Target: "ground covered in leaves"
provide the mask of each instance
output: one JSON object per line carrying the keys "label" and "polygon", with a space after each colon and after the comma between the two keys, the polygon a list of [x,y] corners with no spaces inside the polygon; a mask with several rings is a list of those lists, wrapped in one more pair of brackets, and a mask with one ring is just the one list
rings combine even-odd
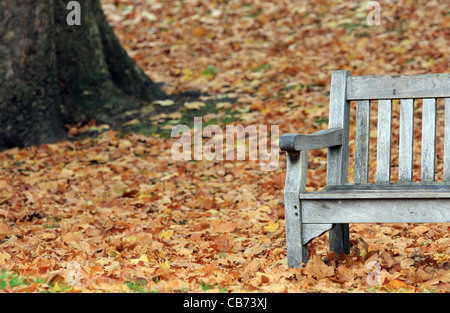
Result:
{"label": "ground covered in leaves", "polygon": [[[192,126],[194,116],[201,116],[205,124],[279,125],[280,133],[297,132],[311,133],[327,127],[330,76],[334,69],[348,69],[355,75],[400,74],[443,72],[448,69],[449,55],[448,45],[450,16],[444,1],[399,1],[394,4],[382,3],[381,25],[367,26],[365,2],[355,1],[223,1],[183,1],[103,0],[104,9],[119,38],[134,59],[156,81],[165,81],[165,91],[173,95],[195,89],[204,94],[183,102],[180,110],[151,116],[129,112],[132,119],[117,127],[90,123],[68,126],[69,136],[90,132],[99,136],[23,149],[16,148],[0,153],[0,291],[27,292],[204,292],[449,292],[449,224],[394,224],[350,225],[352,248],[350,255],[329,254],[326,234],[309,244],[311,260],[303,269],[287,269],[283,193],[285,174],[285,157],[281,152],[279,165],[273,172],[261,171],[260,161],[216,160],[175,161],[170,152],[176,138],[170,138],[170,131],[177,123]],[[326,150],[309,152],[308,190],[318,190],[325,184]],[[395,181],[398,161],[398,131],[394,120],[392,163]],[[437,180],[442,179],[442,153],[440,149],[437,154]],[[415,180],[420,179],[420,160],[415,160]],[[418,102],[416,129],[420,130],[420,106]],[[353,155],[351,147],[349,173],[352,180]],[[173,103],[166,100],[154,105],[170,107]],[[438,131],[443,131],[443,123],[438,115]],[[415,151],[420,155],[420,140],[416,140]],[[371,166],[376,160],[376,151],[372,151]],[[376,130],[370,136],[376,144]],[[351,126],[351,146],[355,136]],[[370,180],[375,181],[373,165]],[[437,145],[442,144],[442,136],[438,136]]]}

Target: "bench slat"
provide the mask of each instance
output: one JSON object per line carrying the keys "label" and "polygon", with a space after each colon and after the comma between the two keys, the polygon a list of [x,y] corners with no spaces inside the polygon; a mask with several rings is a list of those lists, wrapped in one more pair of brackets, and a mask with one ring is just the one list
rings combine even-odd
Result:
{"label": "bench slat", "polygon": [[399,183],[377,184],[374,183],[370,184],[351,184],[327,186],[323,190],[327,192],[373,192],[377,191],[382,192],[391,191],[395,191],[399,193],[406,191],[423,192],[450,192],[450,184],[441,182],[431,182],[427,183],[419,182],[407,182],[405,183]]}
{"label": "bench slat", "polygon": [[445,121],[444,142],[444,168],[443,181],[445,182],[449,182],[450,180],[450,98],[446,98],[445,101]]}
{"label": "bench slat", "polygon": [[450,199],[450,191],[444,191],[440,190],[434,191],[423,191],[405,190],[400,192],[387,190],[383,191],[374,190],[364,192],[360,191],[354,192],[349,191],[347,192],[311,192],[303,194],[300,197],[301,200],[314,200],[333,199],[337,200],[350,199],[363,199],[367,200],[378,199]]}
{"label": "bench slat", "polygon": [[356,183],[368,183],[369,165],[369,155],[370,133],[370,100],[357,101],[356,122],[356,129],[355,152],[355,179],[354,179]]}
{"label": "bench slat", "polygon": [[399,147],[399,182],[411,182],[413,177],[413,152],[414,130],[414,99],[402,99],[400,106],[400,124]]}
{"label": "bench slat", "polygon": [[403,199],[373,199],[369,201],[366,199],[353,199],[335,200],[331,199],[319,200],[302,200],[302,223],[341,223],[345,222],[352,223],[450,223],[450,211],[448,208],[450,205],[450,199]]}
{"label": "bench slat", "polygon": [[391,164],[391,133],[392,105],[392,100],[378,100],[378,125],[377,154],[377,183],[383,183],[390,182]]}
{"label": "bench slat", "polygon": [[436,131],[436,99],[424,99],[423,102],[422,125],[422,150],[421,177],[421,181],[426,182],[430,182],[434,181],[435,177],[435,165]]}
{"label": "bench slat", "polygon": [[441,98],[450,97],[450,73],[442,73],[438,74],[406,75],[378,76],[349,76],[347,84],[347,100],[362,100],[385,99],[420,98]]}

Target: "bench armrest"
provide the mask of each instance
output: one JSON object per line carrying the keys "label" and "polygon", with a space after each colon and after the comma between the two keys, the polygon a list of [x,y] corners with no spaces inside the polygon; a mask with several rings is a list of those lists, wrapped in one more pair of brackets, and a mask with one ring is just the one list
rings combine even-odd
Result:
{"label": "bench armrest", "polygon": [[280,141],[280,149],[284,151],[290,152],[299,151],[306,151],[320,149],[342,145],[343,131],[342,129],[332,128],[334,129],[330,129],[322,130],[316,133],[310,135],[296,134],[286,134],[281,136]]}

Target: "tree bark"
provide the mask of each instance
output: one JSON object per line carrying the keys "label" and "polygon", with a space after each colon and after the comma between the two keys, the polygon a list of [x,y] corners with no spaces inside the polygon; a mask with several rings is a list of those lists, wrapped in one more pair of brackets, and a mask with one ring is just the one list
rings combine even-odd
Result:
{"label": "tree bark", "polygon": [[153,100],[167,97],[133,60],[128,56],[105,18],[99,0],[91,0],[79,1],[81,8],[81,25],[68,25],[67,16],[70,12],[66,7],[69,1],[57,0],[45,0],[41,1],[23,0],[19,2],[12,0],[1,0],[0,5],[0,149],[33,145],[54,141],[62,138],[65,124],[72,124],[93,118],[98,122],[109,122],[111,116],[149,104]]}

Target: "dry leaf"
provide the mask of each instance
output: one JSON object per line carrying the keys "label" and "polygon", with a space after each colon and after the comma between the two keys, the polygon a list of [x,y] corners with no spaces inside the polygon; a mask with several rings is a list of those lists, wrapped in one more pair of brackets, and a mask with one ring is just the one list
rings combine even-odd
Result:
{"label": "dry leaf", "polygon": [[171,106],[175,104],[176,103],[172,100],[170,99],[167,99],[163,100],[156,100],[151,103],[154,104],[162,106]]}
{"label": "dry leaf", "polygon": [[322,279],[326,277],[329,277],[334,275],[334,268],[331,266],[326,265],[318,255],[315,255],[312,259],[308,261],[308,262],[303,270],[303,274],[304,273],[317,279]]}
{"label": "dry leaf", "polygon": [[197,110],[205,106],[206,104],[203,102],[197,101],[193,101],[195,102],[186,102],[184,103],[184,107],[185,107],[189,110]]}
{"label": "dry leaf", "polygon": [[274,232],[279,228],[279,224],[278,223],[274,223],[271,219],[268,224],[269,225],[267,225],[263,227],[265,231],[270,233]]}

